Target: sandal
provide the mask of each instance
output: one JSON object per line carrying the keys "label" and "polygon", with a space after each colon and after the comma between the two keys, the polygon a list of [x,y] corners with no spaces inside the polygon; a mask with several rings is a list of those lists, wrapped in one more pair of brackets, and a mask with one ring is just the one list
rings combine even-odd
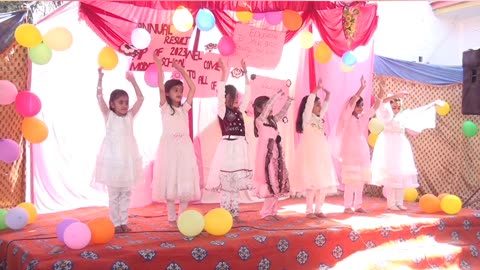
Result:
{"label": "sandal", "polygon": [[123,230],[121,226],[116,226],[115,229],[115,234],[123,233]]}
{"label": "sandal", "polygon": [[360,207],[361,208],[356,209],[355,212],[360,213],[367,213],[367,211]]}
{"label": "sandal", "polygon": [[320,212],[319,213],[315,213],[315,216],[319,218],[326,218],[326,215],[324,213]]}
{"label": "sandal", "polygon": [[126,225],[121,225],[121,228],[124,233],[127,233],[133,231]]}
{"label": "sandal", "polygon": [[316,219],[317,217],[315,214],[311,213],[310,213],[306,215],[306,218],[312,219]]}

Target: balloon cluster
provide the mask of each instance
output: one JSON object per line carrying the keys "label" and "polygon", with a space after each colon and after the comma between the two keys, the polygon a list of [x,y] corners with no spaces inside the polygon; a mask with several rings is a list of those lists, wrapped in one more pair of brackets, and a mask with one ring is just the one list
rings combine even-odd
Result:
{"label": "balloon cluster", "polygon": [[199,235],[205,228],[205,231],[212,235],[219,236],[224,235],[230,231],[233,225],[233,218],[229,211],[222,208],[216,208],[211,210],[204,216],[199,212],[195,210],[187,210],[182,213],[179,217],[177,221],[177,225],[180,232],[184,235],[188,237],[193,237]]}
{"label": "balloon cluster", "polygon": [[454,215],[460,212],[462,208],[462,201],[458,196],[445,193],[443,193],[438,196],[431,194],[426,194],[421,197],[419,201],[419,205],[422,211],[426,213],[434,213],[442,211],[447,214]]}
{"label": "balloon cluster", "polygon": [[[479,130],[478,126],[475,122],[467,120],[463,122],[462,127],[462,131],[464,135],[468,138],[470,138],[474,137],[478,134]],[[436,108],[437,113],[441,116],[445,116],[446,115],[450,112],[451,108],[449,104],[450,103],[445,102],[444,101],[442,105],[437,105]]]}
{"label": "balloon cluster", "polygon": [[65,51],[71,47],[73,40],[72,35],[69,30],[64,27],[58,27],[50,29],[46,34],[42,36],[41,33],[35,25],[26,23],[18,26],[15,31],[15,40],[21,45],[29,49],[29,57],[33,63],[40,65],[45,65],[52,59],[52,50],[59,51]]}
{"label": "balloon cluster", "polygon": [[37,211],[35,207],[32,203],[23,202],[18,205],[10,210],[0,209],[0,230],[10,229],[15,230],[19,230],[23,229],[26,225],[34,222],[37,218]]}
{"label": "balloon cluster", "polygon": [[72,218],[66,218],[56,226],[56,235],[58,239],[68,247],[72,249],[81,249],[90,244],[104,244],[109,242],[114,237],[115,229],[113,223],[107,218],[97,218],[92,220],[87,223],[80,222],[79,220]]}
{"label": "balloon cluster", "polygon": [[380,133],[383,131],[384,127],[382,122],[377,118],[373,118],[369,121],[368,126],[368,128],[370,132],[367,139],[369,145],[373,148]]}

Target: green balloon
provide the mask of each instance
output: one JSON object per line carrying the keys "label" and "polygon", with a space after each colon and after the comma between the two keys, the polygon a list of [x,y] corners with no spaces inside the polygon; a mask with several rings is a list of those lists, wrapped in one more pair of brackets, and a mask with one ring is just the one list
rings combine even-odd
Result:
{"label": "green balloon", "polygon": [[463,123],[462,130],[463,132],[466,137],[472,137],[476,136],[479,130],[477,124],[471,121],[466,121]]}
{"label": "green balloon", "polygon": [[4,209],[0,209],[0,230],[4,230],[8,228],[8,227],[5,222],[5,217],[8,211],[7,211]]}
{"label": "green balloon", "polygon": [[39,65],[43,65],[48,63],[51,60],[52,56],[52,52],[50,48],[44,43],[42,42],[41,44],[33,48],[29,48],[29,56],[32,62]]}

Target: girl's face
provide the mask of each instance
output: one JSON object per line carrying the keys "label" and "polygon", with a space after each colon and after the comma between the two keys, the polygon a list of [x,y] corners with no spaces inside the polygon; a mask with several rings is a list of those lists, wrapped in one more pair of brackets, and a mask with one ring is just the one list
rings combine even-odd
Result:
{"label": "girl's face", "polygon": [[165,94],[172,100],[173,104],[172,105],[180,106],[183,95],[183,85],[176,85],[174,86]]}
{"label": "girl's face", "polygon": [[240,105],[239,102],[238,95],[237,93],[233,99],[231,95],[227,95],[225,101],[227,106],[238,109]]}
{"label": "girl's face", "polygon": [[312,111],[312,113],[318,116],[320,115],[321,109],[322,109],[320,100],[316,100],[318,101],[315,101]]}
{"label": "girl's face", "polygon": [[359,115],[363,112],[363,108],[364,104],[363,101],[361,102],[357,105],[355,107],[353,113],[355,115]]}
{"label": "girl's face", "polygon": [[394,115],[398,114],[401,110],[402,108],[401,101],[395,101],[391,103],[391,107],[394,114]]}
{"label": "girl's face", "polygon": [[120,96],[116,99],[110,103],[110,105],[113,110],[116,114],[120,116],[124,116],[128,113],[129,105],[129,97],[124,95],[123,95],[121,96]]}

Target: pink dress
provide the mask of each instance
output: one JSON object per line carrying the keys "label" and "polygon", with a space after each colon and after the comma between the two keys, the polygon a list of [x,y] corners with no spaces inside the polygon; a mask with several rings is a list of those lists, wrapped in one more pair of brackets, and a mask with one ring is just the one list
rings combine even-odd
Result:
{"label": "pink dress", "polygon": [[278,93],[269,100],[265,106],[262,114],[254,121],[258,131],[257,151],[256,166],[254,176],[254,181],[256,189],[256,195],[260,198],[267,198],[288,196],[290,188],[289,183],[288,172],[285,163],[284,155],[281,142],[281,138],[277,129],[277,121],[285,115],[291,103],[290,98],[285,104],[280,112],[274,116],[270,114],[274,104],[278,99]]}

